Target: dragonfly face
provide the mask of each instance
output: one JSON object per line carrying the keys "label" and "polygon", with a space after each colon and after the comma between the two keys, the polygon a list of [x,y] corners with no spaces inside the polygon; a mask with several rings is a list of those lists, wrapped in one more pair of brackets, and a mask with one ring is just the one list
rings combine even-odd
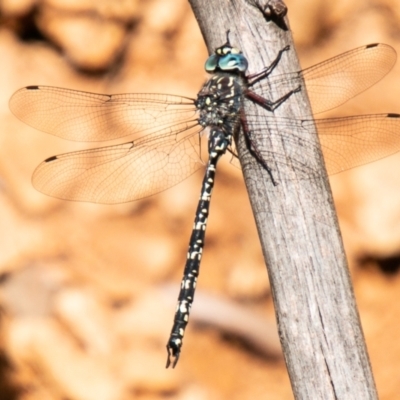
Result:
{"label": "dragonfly face", "polygon": [[245,73],[248,67],[248,62],[240,50],[231,46],[228,39],[227,43],[220,47],[215,50],[215,54],[211,55],[207,60],[205,64],[205,70],[209,73],[213,73],[218,71]]}

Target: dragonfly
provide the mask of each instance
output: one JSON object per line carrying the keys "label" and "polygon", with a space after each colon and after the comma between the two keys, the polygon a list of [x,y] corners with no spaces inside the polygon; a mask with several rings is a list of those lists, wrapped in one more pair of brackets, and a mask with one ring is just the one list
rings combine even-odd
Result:
{"label": "dragonfly", "polygon": [[[301,179],[321,175],[315,166],[308,165],[295,154],[280,154],[267,148],[258,148],[256,144],[258,138],[277,135],[284,141],[293,141],[302,146],[303,152],[309,149],[302,134],[306,130],[317,128],[328,174],[334,174],[383,158],[400,150],[400,115],[392,113],[325,119],[292,119],[274,117],[272,111],[302,90],[307,90],[314,114],[337,107],[373,85],[389,72],[396,62],[396,51],[386,44],[369,44],[349,51],[306,69],[278,75],[272,72],[289,50],[288,46],[280,50],[272,63],[257,74],[247,74],[248,60],[241,51],[230,43],[228,31],[226,43],[216,49],[205,62],[205,69],[211,76],[194,98],[165,94],[138,93],[124,94],[99,94],[46,86],[29,86],[16,91],[9,101],[10,109],[20,120],[37,129],[62,138],[75,141],[107,141],[130,136],[127,142],[52,156],[43,161],[34,172],[32,179],[34,187],[43,193],[61,199],[111,204],[137,200],[157,193],[177,184],[204,166],[200,150],[201,138],[208,132],[208,157],[192,232],[172,329],[167,345],[168,354],[166,367],[175,367],[179,358],[194,296],[204,244],[206,227],[217,164],[222,155],[229,153],[235,158],[234,136],[243,132],[253,155],[268,171],[272,180],[278,171],[288,166],[295,169]],[[271,112],[271,116],[255,121],[245,111],[244,104],[249,101]],[[272,95],[283,85],[287,90],[273,100],[260,96],[262,90]]]}

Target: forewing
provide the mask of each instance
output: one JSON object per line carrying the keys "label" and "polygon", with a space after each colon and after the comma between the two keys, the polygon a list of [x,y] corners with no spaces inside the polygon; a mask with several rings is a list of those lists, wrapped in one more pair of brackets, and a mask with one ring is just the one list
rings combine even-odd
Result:
{"label": "forewing", "polygon": [[179,135],[168,135],[154,139],[141,139],[118,145],[68,153],[52,157],[41,163],[35,171],[32,180],[35,188],[45,194],[62,199],[80,201],[109,204],[125,202],[140,199],[164,190],[178,183],[189,176],[203,165],[200,159],[199,136],[199,128],[197,125]]}
{"label": "forewing", "polygon": [[162,135],[171,131],[177,126],[192,125],[196,118],[196,110],[192,99],[178,96],[163,94],[127,94],[105,95],[47,86],[29,86],[21,89],[14,93],[10,100],[9,105],[11,110],[17,118],[31,126],[44,132],[70,140],[79,141],[102,141],[115,139],[133,134],[133,138],[154,133]]}
{"label": "forewing", "polygon": [[314,115],[315,114],[338,107],[375,84],[385,76],[394,66],[397,56],[393,48],[384,44],[370,44],[349,51],[332,58],[299,72],[285,74],[272,77],[255,85],[255,88],[259,87],[270,92],[274,97],[278,98],[289,91],[303,84],[304,80]]}

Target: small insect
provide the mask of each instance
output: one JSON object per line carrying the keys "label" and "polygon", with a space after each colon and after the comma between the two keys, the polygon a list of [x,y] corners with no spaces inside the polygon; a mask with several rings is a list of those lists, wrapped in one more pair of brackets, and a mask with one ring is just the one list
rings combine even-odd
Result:
{"label": "small insect", "polygon": [[[399,130],[400,114],[381,114],[332,119],[290,119],[270,117],[252,123],[243,105],[248,100],[269,111],[273,111],[288,99],[306,87],[314,114],[337,107],[374,84],[390,71],[396,60],[396,53],[391,47],[383,44],[373,44],[360,47],[304,70],[271,77],[272,72],[290,47],[283,48],[272,63],[257,74],[247,75],[248,61],[240,50],[231,45],[228,31],[226,42],[206,60],[205,69],[211,76],[194,99],[166,94],[132,94],[104,95],[46,86],[31,86],[18,90],[10,100],[10,109],[19,119],[40,130],[69,140],[84,141],[102,141],[115,139],[130,135],[132,139],[126,143],[52,156],[41,163],[33,174],[33,184],[40,192],[62,199],[112,204],[135,200],[160,192],[182,181],[203,166],[200,151],[200,138],[204,131],[208,131],[208,158],[191,236],[172,330],[167,345],[168,354],[166,367],[175,366],[179,358],[194,296],[204,244],[210,202],[218,160],[227,152],[236,157],[233,138],[242,131],[250,151],[267,170],[274,184],[278,184],[276,176],[282,176],[281,171],[290,166],[300,178],[319,176],[320,172],[307,163],[307,151],[314,151],[300,132],[317,127],[328,173],[333,174],[382,158],[400,150]],[[269,148],[260,148],[256,145],[258,137],[278,135],[284,141],[294,141],[301,147],[302,157],[298,160],[298,152],[281,154]],[[288,89],[275,100],[266,99],[256,92],[267,89],[272,96],[281,85]]]}

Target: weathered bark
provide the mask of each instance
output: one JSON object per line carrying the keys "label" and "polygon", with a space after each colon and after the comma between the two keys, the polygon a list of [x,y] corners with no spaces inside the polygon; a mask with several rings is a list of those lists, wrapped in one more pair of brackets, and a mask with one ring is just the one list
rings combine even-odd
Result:
{"label": "weathered bark", "polygon": [[[281,342],[295,398],[300,399],[376,399],[377,395],[353,292],[331,192],[319,146],[316,132],[306,132],[308,142],[317,145],[308,160],[321,174],[311,179],[278,180],[277,185],[273,184],[269,173],[250,152],[241,133],[237,143],[241,163],[269,274]],[[254,73],[269,65],[280,50],[289,44],[291,48],[278,64],[274,74],[300,70],[290,31],[282,28],[289,25],[266,20],[261,11],[263,7],[254,7],[254,1],[238,0],[190,0],[193,9],[210,52],[225,42],[227,29],[231,31],[230,39],[232,44],[240,47],[249,61],[249,72]],[[303,85],[303,90],[290,98],[273,113],[266,111],[250,102],[246,102],[246,113],[258,116],[263,121],[262,117],[310,118],[311,114],[308,98]],[[259,143],[260,148],[267,145],[279,149],[281,153],[296,143],[282,143],[278,140],[265,139],[267,143]],[[270,99],[276,99],[273,93],[263,93]]]}

